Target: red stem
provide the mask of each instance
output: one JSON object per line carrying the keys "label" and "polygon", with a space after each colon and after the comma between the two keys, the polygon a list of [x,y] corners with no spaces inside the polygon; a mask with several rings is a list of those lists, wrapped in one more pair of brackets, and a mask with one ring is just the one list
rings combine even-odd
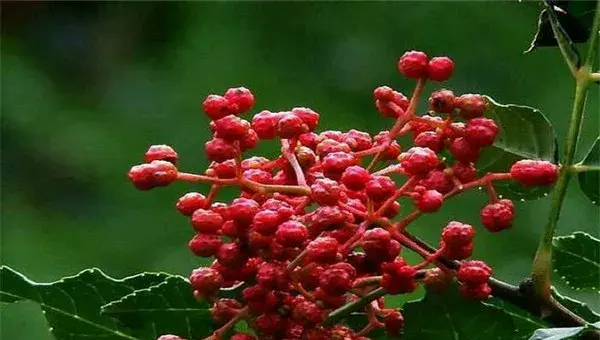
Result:
{"label": "red stem", "polygon": [[292,167],[295,173],[298,185],[303,187],[307,186],[306,180],[302,169],[300,165],[297,160],[292,148],[293,147],[289,140],[285,139],[281,139],[282,148],[282,152],[284,156],[288,161]]}

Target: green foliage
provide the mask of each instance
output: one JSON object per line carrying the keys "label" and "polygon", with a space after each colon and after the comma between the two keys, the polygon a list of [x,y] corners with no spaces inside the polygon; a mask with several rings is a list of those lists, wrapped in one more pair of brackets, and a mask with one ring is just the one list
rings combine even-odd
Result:
{"label": "green foliage", "polygon": [[[553,128],[549,121],[539,110],[525,106],[499,104],[491,98],[487,97],[489,103],[485,114],[495,120],[500,129],[499,137],[491,147],[484,151],[478,163],[478,167],[482,173],[491,172],[506,172],[513,163],[521,159],[530,159],[545,160],[557,163],[556,137]],[[526,188],[512,181],[508,181],[495,184],[500,194],[506,197],[514,199],[534,199],[542,197],[550,191],[552,187],[536,187]]]}
{"label": "green foliage", "polygon": [[4,303],[11,303],[28,300],[38,303],[46,317],[52,333],[59,340],[94,340],[98,339],[119,340],[136,340],[145,338],[138,338],[132,330],[125,327],[107,316],[101,315],[100,310],[102,305],[120,298],[141,289],[147,288],[164,280],[167,274],[146,273],[137,275],[121,280],[114,279],[106,275],[97,269],[91,269],[85,270],[76,275],[51,283],[46,284],[33,282],[21,274],[3,265],[0,269],[0,280],[2,284],[0,291],[0,301]]}
{"label": "green foliage", "polygon": [[600,315],[594,311],[586,304],[566,296],[561,294],[555,289],[553,287],[552,292],[552,296],[562,305],[584,319],[585,320],[590,323],[596,322],[600,321]]}
{"label": "green foliage", "polygon": [[577,166],[584,167],[583,171],[579,173],[578,177],[579,181],[579,185],[584,194],[596,205],[600,205],[600,135],[594,143],[584,158]]}
{"label": "green foliage", "polygon": [[460,296],[458,290],[453,288],[443,293],[428,292],[422,300],[405,303],[403,314],[405,319],[410,321],[405,323],[404,334],[406,340],[434,338],[438,340],[486,339],[493,340],[504,340],[527,339],[534,330],[539,327],[538,323],[525,319],[518,315],[509,313],[494,305],[473,301],[466,300]]}
{"label": "green foliage", "polygon": [[586,331],[591,330],[595,330],[600,329],[600,322],[580,327],[551,328],[540,329],[536,330],[529,340],[552,340],[571,339],[576,336],[582,334]]}
{"label": "green foliage", "polygon": [[598,285],[600,281],[600,240],[586,233],[580,232],[576,232],[568,236],[555,237],[553,241],[554,252],[553,259],[553,266],[558,275],[565,280],[568,285],[575,289],[591,289],[598,290]]}
{"label": "green foliage", "polygon": [[163,334],[174,334],[189,339],[201,339],[213,333],[213,325],[208,303],[198,301],[193,297],[192,290],[188,281],[180,276],[170,276],[163,282],[145,289],[138,290],[115,301],[108,303],[102,307],[102,314],[116,319],[129,328],[136,330],[136,335],[143,339],[154,339]]}

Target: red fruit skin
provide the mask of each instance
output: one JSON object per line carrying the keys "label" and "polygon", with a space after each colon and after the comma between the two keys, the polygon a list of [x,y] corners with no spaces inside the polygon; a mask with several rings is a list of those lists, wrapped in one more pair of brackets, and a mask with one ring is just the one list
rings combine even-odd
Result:
{"label": "red fruit skin", "polygon": [[415,278],[416,270],[402,261],[403,260],[397,260],[393,262],[387,263],[382,267],[383,273],[381,285],[388,293],[393,295],[413,292],[417,286]]}
{"label": "red fruit skin", "polygon": [[291,112],[302,120],[305,125],[307,126],[309,131],[312,131],[318,126],[319,120],[320,115],[316,112],[309,108],[305,108],[301,107],[303,108],[293,108]]}
{"label": "red fruit skin", "polygon": [[234,115],[229,115],[215,121],[215,131],[218,137],[222,138],[228,141],[234,141],[241,140],[246,134],[250,128],[250,123]]}
{"label": "red fruit skin", "polygon": [[428,78],[431,80],[440,82],[448,80],[452,76],[454,68],[454,62],[450,58],[446,57],[435,57],[430,60],[429,61],[427,69]]}
{"label": "red fruit skin", "polygon": [[394,96],[394,91],[391,87],[387,86],[380,86],[375,89],[373,93],[374,99],[377,100],[385,101],[389,101],[393,100]]}
{"label": "red fruit skin", "polygon": [[[399,144],[395,140],[382,152],[381,157],[382,160],[396,160],[398,156],[399,156],[401,152],[401,148]],[[375,136],[374,137],[374,146],[381,146],[386,145],[389,141],[389,131],[382,131]]]}
{"label": "red fruit skin", "polygon": [[254,327],[257,331],[266,335],[272,335],[279,332],[283,328],[284,324],[282,318],[276,313],[270,313],[268,314],[262,314],[255,318],[254,323]]}
{"label": "red fruit skin", "polygon": [[211,313],[214,320],[219,324],[225,324],[236,316],[239,312],[242,306],[239,302],[233,299],[227,298],[223,298],[216,301],[211,309]]}
{"label": "red fruit skin", "polygon": [[315,288],[314,295],[317,300],[322,302],[325,308],[333,309],[337,309],[345,304],[347,300],[345,295],[332,295],[327,293],[320,288]]}
{"label": "red fruit skin", "polygon": [[255,148],[258,144],[259,138],[255,131],[251,129],[249,129],[245,135],[239,140],[239,144],[241,152],[244,152],[251,149]]}
{"label": "red fruit skin", "polygon": [[455,106],[455,100],[456,98],[454,93],[450,90],[445,89],[441,89],[432,93],[431,94],[428,100],[429,108],[432,111],[439,113],[450,113],[454,110]]}
{"label": "red fruit skin", "polygon": [[217,252],[215,256],[219,262],[221,264],[232,269],[236,269],[241,267],[245,264],[248,259],[247,254],[243,251],[238,243],[235,243],[226,243],[221,245]]}
{"label": "red fruit skin", "polygon": [[265,209],[259,211],[254,215],[252,223],[252,229],[257,232],[263,235],[270,235],[274,234],[277,230],[280,222],[280,218],[279,214],[275,211]]}
{"label": "red fruit skin", "polygon": [[430,190],[435,190],[443,194],[450,192],[454,187],[453,183],[450,176],[444,171],[435,169],[431,171],[427,174],[425,178],[418,182],[420,183],[418,184]]}
{"label": "red fruit skin", "polygon": [[260,169],[248,169],[243,172],[242,176],[248,180],[258,183],[264,184],[268,184],[272,183],[272,177],[271,173],[268,172]]}
{"label": "red fruit skin", "polygon": [[555,182],[558,175],[558,166],[547,161],[529,160],[520,160],[511,166],[510,173],[513,179],[525,186],[547,186],[552,184]]}
{"label": "red fruit skin", "polygon": [[487,283],[492,274],[492,270],[485,262],[473,260],[474,261],[464,261],[460,266],[458,273],[458,279],[464,283],[471,286],[475,286]]}
{"label": "red fruit skin", "polygon": [[253,221],[254,216],[259,210],[259,204],[255,200],[246,198],[238,198],[234,199],[229,207],[228,211],[230,218],[241,224],[249,224]]}
{"label": "red fruit skin", "polygon": [[279,263],[273,262],[267,262],[262,265],[259,269],[256,275],[256,279],[259,285],[264,288],[269,289],[283,289],[287,287],[289,283],[289,278],[285,266]]}
{"label": "red fruit skin", "polygon": [[221,215],[217,213],[210,210],[202,209],[198,209],[194,211],[191,217],[191,221],[192,225],[197,232],[208,234],[216,234],[220,229],[224,222],[224,221]]}
{"label": "red fruit skin", "polygon": [[316,149],[317,145],[323,140],[320,136],[313,132],[308,132],[310,133],[306,133],[299,136],[298,140],[300,144],[311,149],[311,150],[316,151]]}
{"label": "red fruit skin", "polygon": [[[437,128],[433,124],[429,124],[425,122],[423,122],[411,120],[408,124],[413,134],[413,136],[416,136],[421,133],[425,131],[435,131],[436,129]],[[442,124],[444,120],[440,117],[433,117],[428,115],[424,115],[419,118],[430,121],[432,121],[432,123],[436,123]]]}
{"label": "red fruit skin", "polygon": [[483,301],[488,299],[491,293],[491,287],[486,283],[477,286],[463,285],[461,286],[460,291],[465,298],[479,301]]}
{"label": "red fruit skin", "polygon": [[145,154],[144,158],[146,163],[150,163],[155,160],[160,160],[169,162],[173,164],[176,164],[178,160],[178,155],[175,150],[171,147],[167,145],[151,145]]}
{"label": "red fruit skin", "polygon": [[420,147],[424,148],[428,148],[432,150],[436,153],[441,152],[444,146],[444,140],[442,135],[434,131],[426,131],[417,135],[414,140],[414,145]]}
{"label": "red fruit skin", "polygon": [[243,333],[236,333],[238,334],[234,334],[230,339],[231,340],[257,340],[257,338],[249,334]]}
{"label": "red fruit skin", "polygon": [[480,215],[481,221],[484,227],[491,232],[498,232],[510,228],[514,219],[514,205],[512,201],[507,199],[503,199],[493,203],[486,205],[481,211]]}
{"label": "red fruit skin", "polygon": [[328,237],[320,237],[315,239],[309,243],[306,249],[308,258],[314,262],[323,263],[332,263],[336,261],[338,252],[338,248],[339,244],[334,238]]}
{"label": "red fruit skin", "polygon": [[447,274],[439,268],[433,268],[428,270],[423,281],[423,283],[428,291],[432,291],[440,293],[446,291],[452,281],[452,275]]}
{"label": "red fruit skin", "polygon": [[438,210],[442,206],[443,202],[443,195],[435,190],[427,190],[416,199],[415,202],[417,207],[421,212],[428,213],[434,212]]}
{"label": "red fruit skin", "polygon": [[319,279],[319,286],[325,293],[336,296],[342,295],[349,291],[352,287],[352,278],[350,274],[345,270],[337,268],[329,268],[324,271],[321,275]]}
{"label": "red fruit skin", "polygon": [[221,288],[224,282],[223,278],[219,272],[211,268],[199,267],[201,268],[194,269],[191,274],[189,280],[193,288],[198,291],[201,295],[206,296],[210,296],[214,293]]}
{"label": "red fruit skin", "polygon": [[209,160],[219,162],[223,162],[227,160],[235,158],[239,153],[238,149],[231,143],[221,138],[213,138],[213,139],[205,143],[205,149],[206,155]]}
{"label": "red fruit skin", "polygon": [[467,123],[465,133],[465,137],[470,144],[479,147],[483,147],[488,146],[493,144],[498,134],[499,129],[494,120],[485,118],[473,118]]}
{"label": "red fruit skin", "polygon": [[375,105],[378,110],[383,116],[396,119],[400,116],[404,115],[404,112],[408,106],[409,102],[407,98],[401,93],[394,91],[392,93],[392,97],[390,100],[378,99],[375,101]]}
{"label": "red fruit skin", "polygon": [[129,170],[128,175],[129,180],[133,183],[136,188],[143,191],[152,189],[156,187],[166,186],[176,180],[178,172],[176,167],[171,162],[156,160],[148,164],[142,164],[134,166]]}
{"label": "red fruit skin", "polygon": [[462,260],[467,258],[471,256],[473,251],[473,244],[472,242],[462,246],[447,246],[444,252],[444,256],[449,259],[454,260]]}
{"label": "red fruit skin", "polygon": [[275,234],[275,238],[278,243],[285,247],[300,247],[305,243],[308,238],[308,231],[306,227],[301,223],[296,221],[290,221],[280,224]]}
{"label": "red fruit skin", "polygon": [[292,311],[292,315],[293,319],[300,322],[304,325],[309,326],[315,325],[323,321],[324,313],[322,309],[318,307],[315,303],[308,301],[304,301],[297,304]]}
{"label": "red fruit skin", "polygon": [[188,246],[193,253],[197,256],[204,257],[210,257],[215,255],[223,243],[219,235],[203,234],[197,234],[189,241]]}
{"label": "red fruit skin", "polygon": [[197,209],[205,208],[208,203],[205,196],[197,192],[191,192],[186,194],[179,198],[176,204],[176,209],[184,215],[189,216]]}
{"label": "red fruit skin", "polygon": [[412,147],[400,156],[401,160],[400,164],[406,173],[412,176],[422,176],[426,174],[437,167],[439,163],[439,159],[434,151],[428,148],[416,147]]}
{"label": "red fruit skin", "polygon": [[479,157],[480,153],[480,149],[479,147],[468,142],[468,140],[464,137],[460,137],[453,140],[452,141],[449,146],[448,149],[454,158],[459,161],[464,163],[475,162]]}
{"label": "red fruit skin", "polygon": [[288,112],[283,113],[277,124],[277,136],[288,139],[292,138],[296,138],[302,134],[309,132],[309,128],[303,121],[300,117]]}
{"label": "red fruit skin", "polygon": [[279,120],[283,115],[273,113],[265,110],[258,113],[253,117],[252,124],[252,129],[256,132],[257,136],[261,139],[267,140],[275,138],[277,134],[277,127]]}
{"label": "red fruit skin", "polygon": [[442,241],[447,245],[454,248],[462,247],[467,245],[471,243],[475,234],[474,228],[470,225],[454,221],[452,221],[442,230]]}
{"label": "red fruit skin", "polygon": [[348,153],[352,150],[348,144],[331,139],[322,139],[316,147],[316,152],[319,157],[323,158],[327,156],[332,153],[339,152]]}
{"label": "red fruit skin", "polygon": [[462,183],[466,183],[475,180],[477,175],[477,171],[473,163],[456,162],[452,168],[452,174]]}
{"label": "red fruit skin", "polygon": [[335,181],[326,178],[316,180],[311,186],[311,198],[320,205],[337,205],[342,193],[342,189],[339,184]]}
{"label": "red fruit skin", "polygon": [[339,180],[344,170],[350,166],[357,165],[358,161],[355,156],[349,153],[343,152],[334,152],[326,155],[322,160],[322,167],[324,175],[329,178],[335,180]]}
{"label": "red fruit skin", "polygon": [[381,202],[386,200],[394,194],[396,190],[396,186],[393,180],[386,176],[371,176],[370,180],[366,183],[365,190],[367,196],[372,200],[376,202]]}
{"label": "red fruit skin", "polygon": [[463,118],[467,119],[471,119],[483,116],[485,112],[487,103],[486,98],[478,94],[465,94],[455,99],[455,106],[459,109],[459,113]]}
{"label": "red fruit skin", "polygon": [[239,87],[235,88],[230,88],[225,92],[224,97],[237,107],[237,110],[235,110],[234,114],[239,114],[244,113],[250,110],[253,106],[255,102],[254,96],[250,90],[244,87]]}
{"label": "red fruit skin", "polygon": [[353,129],[350,129],[344,136],[343,142],[349,146],[351,150],[356,152],[366,150],[372,147],[373,143],[371,136],[367,133]]}
{"label": "red fruit skin", "polygon": [[[216,176],[216,177],[224,179],[230,179],[236,177],[236,165],[234,159],[230,159],[223,162],[212,162],[209,167],[209,170],[212,170]],[[212,175],[212,174],[207,171],[207,175]]]}
{"label": "red fruit skin", "polygon": [[203,109],[207,116],[212,120],[216,120],[224,117],[232,113],[231,106],[232,106],[230,101],[224,97],[217,95],[210,95],[203,101]]}
{"label": "red fruit skin", "polygon": [[402,314],[398,311],[393,311],[389,312],[384,319],[384,324],[387,334],[391,336],[395,336],[399,335],[400,331],[404,324],[404,320]]}
{"label": "red fruit skin", "polygon": [[428,57],[425,53],[417,51],[410,51],[403,54],[400,58],[397,65],[399,71],[405,76],[409,78],[416,79],[423,78],[427,76],[428,63]]}

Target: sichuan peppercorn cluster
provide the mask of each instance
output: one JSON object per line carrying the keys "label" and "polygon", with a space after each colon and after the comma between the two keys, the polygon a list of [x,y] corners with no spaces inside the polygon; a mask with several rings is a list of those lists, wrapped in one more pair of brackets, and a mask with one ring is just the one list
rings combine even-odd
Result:
{"label": "sichuan peppercorn cluster", "polygon": [[[208,183],[207,191],[185,193],[176,203],[176,209],[189,219],[195,233],[187,246],[198,257],[215,257],[211,265],[194,269],[189,278],[195,298],[213,303],[211,311],[218,328],[208,339],[222,339],[227,336],[235,340],[264,339],[368,339],[370,332],[383,328],[391,337],[401,333],[404,320],[400,310],[386,304],[385,295],[412,293],[420,284],[441,292],[450,282],[457,281],[465,298],[484,300],[492,293],[488,281],[493,271],[485,262],[470,259],[475,231],[499,232],[511,227],[514,217],[513,201],[499,198],[494,189],[494,181],[513,180],[525,186],[551,185],[557,177],[557,166],[545,161],[519,160],[505,173],[480,174],[475,164],[482,150],[493,144],[501,132],[495,121],[485,116],[487,104],[485,97],[478,94],[457,94],[447,89],[437,89],[429,95],[427,113],[419,115],[417,107],[427,81],[442,82],[451,77],[455,64],[447,57],[429,58],[424,52],[410,51],[400,57],[397,66],[402,75],[417,80],[411,98],[385,85],[374,89],[374,106],[381,115],[392,120],[390,129],[373,134],[355,129],[318,131],[320,114],[310,108],[300,107],[281,112],[261,111],[242,119],[255,105],[254,93],[244,87],[230,88],[222,95],[210,94],[202,103],[203,110],[210,120],[211,139],[205,143],[205,156],[212,162],[203,174],[186,173],[177,168],[178,153],[168,145],[152,145],[145,154],[145,163],[131,167],[128,177],[139,190],[147,190],[180,181]],[[472,188],[486,188],[489,200],[481,208],[479,228],[456,220],[440,227],[440,240],[438,249],[427,248],[411,234],[408,227],[423,214],[436,212],[449,199]],[[281,145],[281,153],[273,157],[246,157],[245,152],[256,147],[259,142],[271,140]],[[228,203],[216,201],[223,186],[239,186],[239,197]],[[343,320],[351,313],[365,315],[361,329],[350,328]],[[411,264],[402,258],[406,251],[417,252],[424,260]],[[243,319],[252,332],[233,334],[232,327]],[[412,136],[413,146],[400,145],[396,139],[406,135]],[[240,292],[236,298],[225,298],[220,294],[224,288]],[[447,260],[460,260],[458,269],[447,267]],[[162,335],[159,340],[179,340],[177,335]]]}

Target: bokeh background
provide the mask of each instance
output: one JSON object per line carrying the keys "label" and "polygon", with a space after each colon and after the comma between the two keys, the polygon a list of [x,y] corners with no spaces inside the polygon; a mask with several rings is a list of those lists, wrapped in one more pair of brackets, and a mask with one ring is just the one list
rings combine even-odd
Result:
{"label": "bokeh background", "polygon": [[[185,246],[192,233],[187,220],[176,213],[173,204],[183,192],[208,188],[182,184],[144,193],[134,190],[124,175],[132,164],[140,163],[142,154],[150,144],[170,143],[181,155],[181,169],[200,172],[208,164],[202,155],[204,142],[209,138],[208,121],[199,108],[204,96],[240,85],[252,88],[257,98],[257,109],[283,110],[296,106],[309,106],[322,114],[321,128],[347,130],[353,127],[373,132],[389,127],[391,121],[380,118],[372,106],[371,90],[385,83],[409,94],[413,85],[395,70],[396,59],[407,49],[420,49],[434,55],[449,55],[456,61],[455,76],[445,85],[460,93],[477,92],[489,95],[504,103],[526,104],[541,109],[553,123],[559,137],[565,135],[574,85],[557,49],[545,48],[523,55],[534,32],[540,7],[537,3],[499,2],[399,2],[107,2],[101,3],[47,2],[3,2],[1,39],[2,181],[1,247],[2,263],[18,269],[37,281],[49,281],[95,266],[118,278],[142,271],[163,271],[185,275],[200,263]],[[513,283],[526,276],[550,205],[548,198],[518,204],[515,228],[497,235],[479,231],[475,256],[492,263],[497,276]],[[479,208],[486,202],[484,193],[472,192],[449,202],[441,212],[419,220],[411,229],[431,242],[436,242],[441,226],[451,218],[477,223]],[[37,306],[25,303],[2,308],[1,338],[8,339],[51,339]],[[582,230],[598,235],[599,211],[579,191],[575,180],[565,204],[558,234]],[[578,154],[584,154],[599,131],[598,87],[592,89]],[[598,294],[570,290],[557,278],[559,289],[599,309]],[[278,151],[274,143],[264,143],[258,152],[273,156]]]}

